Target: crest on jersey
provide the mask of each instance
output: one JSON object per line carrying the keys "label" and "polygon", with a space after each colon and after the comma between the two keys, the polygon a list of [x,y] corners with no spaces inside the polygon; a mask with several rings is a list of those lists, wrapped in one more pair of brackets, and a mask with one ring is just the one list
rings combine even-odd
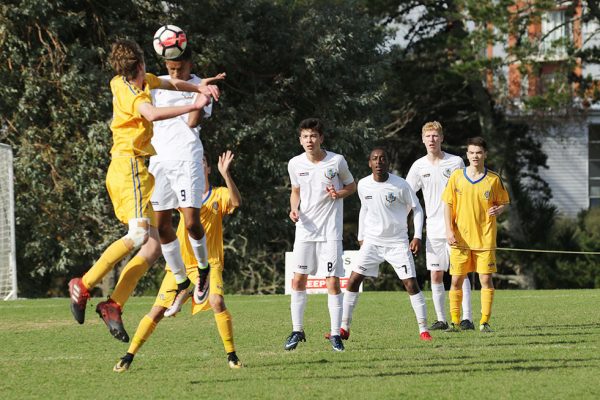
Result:
{"label": "crest on jersey", "polygon": [[191,99],[195,97],[196,95],[196,93],[192,92],[185,92],[181,91],[183,92],[179,92],[183,98],[187,99]]}
{"label": "crest on jersey", "polygon": [[443,171],[443,175],[447,178],[449,178],[451,175],[452,171],[448,168],[447,168]]}
{"label": "crest on jersey", "polygon": [[334,178],[338,175],[338,171],[333,168],[328,168],[324,173],[325,177],[330,180]]}
{"label": "crest on jersey", "polygon": [[396,200],[397,200],[397,198],[395,194],[396,193],[390,192],[386,194],[385,199],[390,204]]}
{"label": "crest on jersey", "polygon": [[213,201],[212,207],[214,210],[218,210],[218,203],[216,200],[214,203]]}
{"label": "crest on jersey", "polygon": [[485,191],[484,196],[486,200],[489,200],[490,196],[490,191]]}

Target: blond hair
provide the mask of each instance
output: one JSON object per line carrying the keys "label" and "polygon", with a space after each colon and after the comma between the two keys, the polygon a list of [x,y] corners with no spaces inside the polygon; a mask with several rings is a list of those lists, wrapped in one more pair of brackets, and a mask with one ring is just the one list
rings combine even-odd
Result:
{"label": "blond hair", "polygon": [[423,134],[427,131],[436,131],[438,134],[443,135],[443,129],[441,124],[437,121],[432,121],[425,123],[422,128],[422,134]]}
{"label": "blond hair", "polygon": [[144,63],[144,58],[143,51],[139,45],[135,42],[130,40],[117,40],[112,46],[109,58],[109,62],[116,74],[124,76],[129,80],[137,78],[139,66]]}

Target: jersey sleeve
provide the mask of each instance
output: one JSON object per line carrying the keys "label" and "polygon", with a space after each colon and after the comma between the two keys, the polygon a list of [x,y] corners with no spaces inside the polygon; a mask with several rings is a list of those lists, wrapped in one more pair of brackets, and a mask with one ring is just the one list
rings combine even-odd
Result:
{"label": "jersey sleeve", "polygon": [[494,190],[495,196],[494,202],[499,205],[508,204],[510,203],[509,195],[500,177],[498,176],[495,182],[495,186]]}
{"label": "jersey sleeve", "polygon": [[155,75],[147,72],[145,76],[146,82],[149,86],[150,89],[155,89],[160,87],[161,83],[161,79],[156,76]]}
{"label": "jersey sleeve", "polygon": [[226,187],[218,187],[216,193],[218,197],[217,200],[219,205],[219,209],[222,215],[227,215],[231,214],[235,211],[236,207],[231,206],[231,197],[229,191]]}
{"label": "jersey sleeve", "polygon": [[442,199],[445,203],[449,204],[453,204],[454,202],[454,196],[456,185],[456,178],[460,172],[457,171],[463,171],[461,170],[455,170],[450,177],[442,195]]}
{"label": "jersey sleeve", "polygon": [[341,158],[339,162],[338,171],[341,182],[342,181],[343,185],[348,185],[355,181],[349,169],[347,162],[343,156],[341,156]]}
{"label": "jersey sleeve", "polygon": [[415,164],[413,164],[410,169],[406,177],[407,182],[414,191],[417,192],[422,189],[422,182],[418,173],[417,168]]}
{"label": "jersey sleeve", "polygon": [[361,202],[361,208],[360,206],[358,225],[358,230],[357,239],[360,241],[364,240],[364,220],[366,215],[367,209],[366,202],[363,201],[363,193],[361,182],[359,181],[357,190],[359,198]]}
{"label": "jersey sleeve", "polygon": [[295,171],[293,160],[293,159],[288,162],[288,172],[290,179],[291,185],[294,187],[299,187],[300,185],[296,176]]}

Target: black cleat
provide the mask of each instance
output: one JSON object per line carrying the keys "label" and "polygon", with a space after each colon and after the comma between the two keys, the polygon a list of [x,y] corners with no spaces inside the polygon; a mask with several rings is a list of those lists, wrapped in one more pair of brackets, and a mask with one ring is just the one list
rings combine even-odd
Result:
{"label": "black cleat", "polygon": [[473,322],[467,319],[465,319],[460,322],[460,328],[463,330],[474,330],[475,328]]}
{"label": "black cleat", "polygon": [[449,326],[447,322],[445,321],[436,321],[430,326],[429,330],[444,330],[448,329]]}
{"label": "black cleat", "polygon": [[113,368],[113,371],[118,373],[125,372],[129,369],[134,357],[134,355],[130,353],[127,353],[126,355],[121,358]]}
{"label": "black cleat", "polygon": [[457,333],[462,331],[459,324],[450,323],[449,326],[444,332],[451,333]]}
{"label": "black cleat", "polygon": [[121,316],[122,313],[121,308],[117,303],[110,299],[107,301],[101,302],[96,306],[96,311],[102,320],[104,321],[113,337],[123,342],[129,342],[129,337],[124,327]]}
{"label": "black cleat", "polygon": [[345,349],[341,338],[340,335],[334,335],[329,337],[329,340],[331,344],[334,351],[339,352],[343,352]]}
{"label": "black cleat", "polygon": [[239,369],[243,368],[243,365],[237,356],[235,352],[231,352],[229,353],[228,354],[228,366],[232,369]]}
{"label": "black cleat", "polygon": [[210,282],[209,284],[210,278],[210,266],[206,267],[208,268],[202,269],[198,268],[198,280],[195,287],[193,292],[194,300],[196,304],[200,304],[204,302],[208,298],[209,292]]}
{"label": "black cleat", "polygon": [[300,341],[302,341],[306,342],[305,335],[303,331],[292,331],[292,332],[288,337],[285,342],[284,349],[288,351],[293,350],[295,349]]}

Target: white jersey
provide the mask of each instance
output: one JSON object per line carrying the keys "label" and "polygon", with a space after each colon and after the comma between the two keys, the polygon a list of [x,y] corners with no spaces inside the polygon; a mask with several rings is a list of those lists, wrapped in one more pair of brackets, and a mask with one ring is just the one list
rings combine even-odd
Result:
{"label": "white jersey", "polygon": [[[187,126],[189,114],[184,114],[177,117],[154,122],[153,126],[154,134],[151,142],[157,154],[150,159],[154,162],[168,160],[202,162],[203,148],[199,135],[200,127],[192,127]],[[161,89],[151,90],[153,105],[157,107],[167,107],[193,104],[198,93],[176,91]],[[207,117],[211,115],[212,111],[212,102],[204,108],[204,116]],[[199,84],[202,80],[194,74],[187,82],[195,84]],[[169,79],[169,76],[161,76],[160,79]]]}
{"label": "white jersey", "polygon": [[344,186],[352,183],[354,179],[343,156],[332,152],[327,151],[324,159],[317,163],[310,162],[305,152],[291,159],[288,164],[288,170],[292,186],[300,188],[299,220],[296,224],[296,241],[317,241],[342,240],[343,226],[343,199],[332,199],[325,189],[331,185],[338,191]]}
{"label": "white jersey", "polygon": [[454,170],[466,167],[463,161],[460,157],[443,152],[444,156],[437,165],[433,165],[425,156],[415,161],[409,170],[406,180],[415,192],[422,190],[425,204],[427,236],[433,239],[440,238],[446,238],[446,233],[444,215],[444,206],[442,200],[442,194],[446,186],[448,179]]}
{"label": "white jersey", "polygon": [[415,209],[415,238],[421,238],[422,230],[422,210],[415,192],[405,180],[391,173],[385,182],[378,182],[374,180],[373,175],[368,176],[360,180],[358,184],[358,193],[361,203],[359,218],[359,224],[358,239],[368,243],[384,246],[394,246],[402,242],[408,242],[408,231],[407,218],[411,209]]}

